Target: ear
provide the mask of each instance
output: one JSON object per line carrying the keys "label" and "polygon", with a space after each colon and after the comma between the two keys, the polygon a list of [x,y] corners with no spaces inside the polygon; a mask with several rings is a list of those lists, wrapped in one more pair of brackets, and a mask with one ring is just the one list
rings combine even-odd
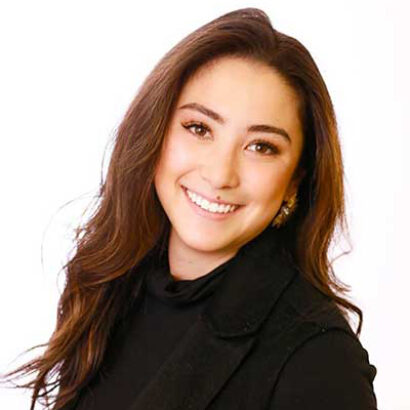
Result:
{"label": "ear", "polygon": [[293,195],[297,194],[298,189],[301,182],[305,176],[306,175],[306,171],[304,169],[300,169],[295,173],[290,182],[286,191],[286,193],[284,199],[286,201],[288,201]]}

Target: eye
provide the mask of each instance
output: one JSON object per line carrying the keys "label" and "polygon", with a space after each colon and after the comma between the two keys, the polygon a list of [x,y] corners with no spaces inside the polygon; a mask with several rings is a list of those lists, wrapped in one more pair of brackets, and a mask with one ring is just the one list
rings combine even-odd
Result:
{"label": "eye", "polygon": [[[275,155],[279,154],[279,149],[274,145],[268,141],[263,139],[258,139],[248,146],[252,146],[261,147],[251,150],[262,155]],[[191,122],[186,124],[182,124],[183,127],[201,139],[205,139],[206,133],[211,131],[209,127],[205,124],[201,122]]]}
{"label": "eye", "polygon": [[204,135],[208,132],[210,131],[209,127],[204,124],[200,122],[191,122],[193,123],[183,124],[181,125],[186,129],[187,129],[192,133],[200,138],[204,138]]}
{"label": "eye", "polygon": [[[263,147],[260,149],[253,149],[254,152],[260,153],[263,155],[274,155],[279,153],[279,151],[277,147],[269,142],[265,140],[260,139],[249,145],[252,146],[256,146]],[[266,153],[267,149],[269,151]]]}

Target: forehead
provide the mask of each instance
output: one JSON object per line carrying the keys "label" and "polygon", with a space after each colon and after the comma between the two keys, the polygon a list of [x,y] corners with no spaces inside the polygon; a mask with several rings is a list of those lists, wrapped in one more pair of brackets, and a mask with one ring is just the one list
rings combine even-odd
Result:
{"label": "forehead", "polygon": [[201,67],[183,86],[179,99],[181,103],[193,98],[200,98],[208,102],[212,101],[213,108],[223,110],[232,106],[232,110],[243,111],[268,116],[275,116],[286,113],[293,116],[297,112],[299,105],[299,99],[296,92],[275,69],[260,62],[238,57],[223,57],[212,61]]}

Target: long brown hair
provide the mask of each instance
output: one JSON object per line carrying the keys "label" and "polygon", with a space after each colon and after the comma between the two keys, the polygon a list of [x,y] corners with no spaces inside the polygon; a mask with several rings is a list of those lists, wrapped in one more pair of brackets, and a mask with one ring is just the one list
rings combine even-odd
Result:
{"label": "long brown hair", "polygon": [[328,252],[338,227],[342,233],[347,233],[344,197],[344,172],[334,109],[325,83],[310,53],[299,41],[274,29],[267,15],[259,9],[247,8],[228,13],[208,23],[189,35],[176,45],[160,60],[138,91],[117,130],[114,146],[105,180],[101,182],[98,207],[91,217],[76,229],[76,253],[65,265],[66,283],[59,300],[56,327],[48,343],[34,347],[48,346],[42,355],[5,376],[37,372],[34,380],[19,387],[33,389],[31,408],[42,399],[48,407],[52,391],[59,386],[59,393],[54,398],[55,409],[59,409],[76,395],[98,371],[114,328],[126,314],[133,299],[136,270],[130,270],[139,264],[155,245],[169,234],[170,223],[156,196],[153,180],[163,141],[174,107],[184,83],[203,65],[219,57],[230,55],[260,61],[275,69],[298,94],[300,101],[300,117],[303,128],[305,144],[298,169],[303,168],[306,172],[298,191],[298,206],[292,218],[282,227],[283,243],[298,268],[309,282],[335,302],[344,315],[354,311],[359,317],[359,324],[355,334],[360,335],[363,312],[343,295],[351,289],[336,278]]}

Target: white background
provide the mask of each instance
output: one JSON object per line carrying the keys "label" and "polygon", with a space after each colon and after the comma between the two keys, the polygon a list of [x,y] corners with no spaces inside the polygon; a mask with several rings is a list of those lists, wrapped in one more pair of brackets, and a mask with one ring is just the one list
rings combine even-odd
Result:
{"label": "white background", "polygon": [[[70,231],[79,220],[81,212],[98,189],[104,152],[108,163],[109,145],[121,118],[143,80],[163,54],[191,31],[226,12],[248,6],[262,8],[269,16],[275,28],[298,39],[308,48],[319,67],[331,94],[337,115],[345,164],[348,218],[350,222],[353,252],[337,260],[335,270],[339,277],[352,288],[351,299],[364,310],[364,322],[361,340],[378,372],[374,383],[379,409],[401,410],[410,408],[408,380],[410,335],[408,314],[410,275],[408,264],[410,207],[409,182],[410,173],[409,76],[410,4],[404,1],[307,1],[301,0],[174,2],[102,1],[14,1],[0,3],[0,123],[1,233],[0,318],[1,324],[0,373],[35,356],[28,354],[16,359],[25,349],[47,341],[55,325],[56,309],[61,283],[57,276],[71,246]],[[0,408],[8,410],[29,409],[30,392],[2,388],[0,392]]]}

